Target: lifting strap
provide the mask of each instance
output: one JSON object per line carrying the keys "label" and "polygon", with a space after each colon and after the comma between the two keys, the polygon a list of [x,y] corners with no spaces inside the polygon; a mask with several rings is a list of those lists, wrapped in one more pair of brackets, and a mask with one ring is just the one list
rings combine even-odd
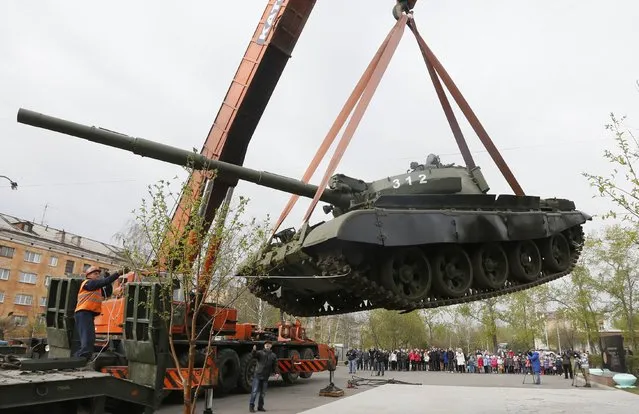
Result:
{"label": "lifting strap", "polygon": [[[359,100],[370,81],[374,72],[377,68],[383,54],[387,47],[392,36],[397,30],[398,24],[396,24],[387,36],[369,64],[367,68],[344,105],[338,116],[331,127],[304,174],[302,182],[307,183],[311,179],[317,168],[340,131]],[[299,198],[295,193],[290,198],[288,202],[277,221],[272,233],[276,233],[279,228],[288,215]]]}
{"label": "lifting strap", "polygon": [[[305,173],[302,181],[307,184],[341,129],[356,103],[357,105],[332,158],[310,206],[305,214],[303,222],[307,223],[319,200],[353,136],[392,57],[400,41],[406,24],[410,28],[416,39],[435,89],[455,139],[468,170],[476,169],[476,165],[442,85],[442,81],[515,194],[519,196],[525,195],[523,190],[481,123],[450,76],[426,43],[418,31],[413,17],[404,14],[397,22],[379,49],[339,114]],[[280,216],[273,231],[274,234],[290,212],[299,196],[293,194]]]}
{"label": "lifting strap", "polygon": [[304,217],[303,222],[307,223],[323,192],[327,184],[329,179],[333,174],[354,134],[380,82],[383,75],[386,70],[403,34],[408,17],[405,13],[396,23],[391,32],[389,41],[383,52],[379,62],[372,74],[371,78],[366,86],[340,141],[331,160],[323,178],[317,189],[315,196]]}
{"label": "lifting strap", "polygon": [[[421,51],[427,63],[431,65],[437,73],[455,101],[495,163],[515,194],[518,196],[524,196],[523,190],[505,161],[492,141],[487,132],[454,82],[441,63],[428,46],[417,30],[414,19],[411,19],[408,24],[411,30],[415,36]],[[461,137],[462,144],[467,149],[465,140]],[[460,144],[460,150],[464,155],[464,151]],[[446,105],[442,104],[446,113]],[[455,130],[452,125],[454,135]],[[470,169],[470,164],[466,166]],[[455,135],[456,140],[459,138]]]}

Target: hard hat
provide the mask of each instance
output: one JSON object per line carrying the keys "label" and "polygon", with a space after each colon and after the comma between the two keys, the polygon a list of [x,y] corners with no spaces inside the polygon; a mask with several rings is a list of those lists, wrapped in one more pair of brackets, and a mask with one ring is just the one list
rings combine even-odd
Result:
{"label": "hard hat", "polygon": [[92,273],[96,272],[100,272],[100,269],[98,267],[94,266],[90,266],[84,273],[85,273],[85,277]]}

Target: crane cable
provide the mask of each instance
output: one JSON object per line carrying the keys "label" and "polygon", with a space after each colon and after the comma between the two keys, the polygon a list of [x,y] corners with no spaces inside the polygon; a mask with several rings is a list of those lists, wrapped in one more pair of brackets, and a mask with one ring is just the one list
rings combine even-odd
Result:
{"label": "crane cable", "polygon": [[[307,222],[318,201],[330,177],[334,172],[367,107],[378,84],[390,61],[390,58],[396,49],[407,22],[407,18],[405,14],[393,27],[371,61],[328,132],[303,176],[302,182],[307,183],[313,175],[351,113],[359,101],[356,111],[359,118],[355,120],[355,114],[349,123],[330,164],[324,178],[306,215],[305,222]],[[273,230],[273,234],[275,234],[292,209],[299,198],[299,195],[292,195],[280,216]],[[368,89],[372,79],[373,81],[372,90]],[[362,98],[363,94],[369,92],[367,97]]]}

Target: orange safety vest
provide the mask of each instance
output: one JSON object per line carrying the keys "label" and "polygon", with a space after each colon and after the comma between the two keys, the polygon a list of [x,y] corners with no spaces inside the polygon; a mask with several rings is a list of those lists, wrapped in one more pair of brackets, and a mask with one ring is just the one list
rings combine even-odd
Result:
{"label": "orange safety vest", "polygon": [[85,284],[90,280],[86,280],[82,282],[79,290],[75,312],[83,310],[86,311],[90,311],[99,314],[101,313],[101,308],[103,297],[101,291],[103,289],[98,289],[94,291],[90,291],[85,289]]}

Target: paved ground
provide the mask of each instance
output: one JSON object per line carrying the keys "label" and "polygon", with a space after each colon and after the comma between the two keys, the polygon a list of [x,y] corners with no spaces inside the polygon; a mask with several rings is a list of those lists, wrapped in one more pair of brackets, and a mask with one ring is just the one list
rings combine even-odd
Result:
{"label": "paved ground", "polygon": [[[286,386],[280,381],[270,383],[266,401],[267,412],[279,414],[306,412],[310,414],[367,413],[414,413],[431,412],[462,413],[471,412],[475,414],[486,413],[573,413],[637,413],[638,396],[616,390],[611,390],[595,387],[588,389],[571,387],[572,380],[557,376],[542,376],[542,385],[534,386],[529,375],[523,383],[524,376],[518,375],[484,374],[461,374],[430,372],[387,372],[384,377],[371,376],[369,371],[357,374],[366,380],[394,379],[423,385],[385,385],[381,386],[361,385],[356,389],[346,389],[347,380],[351,378],[345,367],[338,367],[335,384],[345,391],[345,396],[339,398],[319,397],[317,392],[328,384],[328,373],[316,374],[308,380],[300,379],[297,384]],[[215,414],[248,412],[248,394],[239,394],[214,399]],[[169,414],[181,412],[179,405],[165,405],[159,413]],[[200,401],[198,412],[202,412],[203,401]],[[626,408],[632,403],[632,409]]]}

